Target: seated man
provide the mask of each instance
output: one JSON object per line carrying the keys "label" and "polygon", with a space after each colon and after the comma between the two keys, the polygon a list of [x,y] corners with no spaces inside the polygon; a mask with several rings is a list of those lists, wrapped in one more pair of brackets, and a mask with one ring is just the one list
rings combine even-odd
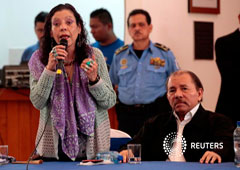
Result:
{"label": "seated man", "polygon": [[[138,143],[142,144],[142,161],[163,161],[167,160],[172,161],[191,161],[203,163],[212,163],[216,162],[220,163],[223,161],[233,161],[234,152],[233,151],[233,134],[234,128],[231,122],[228,118],[221,114],[214,113],[210,111],[205,110],[201,104],[203,96],[203,86],[199,79],[193,72],[180,70],[170,75],[169,79],[167,81],[167,98],[173,110],[173,113],[168,113],[159,115],[146,122],[142,128],[130,143]],[[120,153],[124,158],[123,162],[126,162],[128,157],[128,153],[125,146]]]}

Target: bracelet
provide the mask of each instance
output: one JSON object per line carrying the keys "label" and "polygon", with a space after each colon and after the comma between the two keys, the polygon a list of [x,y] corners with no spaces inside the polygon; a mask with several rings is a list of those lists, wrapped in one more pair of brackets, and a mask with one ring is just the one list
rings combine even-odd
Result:
{"label": "bracelet", "polygon": [[89,85],[92,86],[96,84],[96,82],[97,84],[100,79],[100,76],[98,74],[97,77],[95,81],[90,81],[89,79]]}

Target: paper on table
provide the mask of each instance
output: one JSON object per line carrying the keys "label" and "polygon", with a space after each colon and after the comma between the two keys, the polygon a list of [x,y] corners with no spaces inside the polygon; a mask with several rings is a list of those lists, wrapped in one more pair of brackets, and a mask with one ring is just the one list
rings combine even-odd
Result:
{"label": "paper on table", "polygon": [[9,162],[5,159],[1,159],[0,157],[0,165],[3,165],[8,163]]}
{"label": "paper on table", "polygon": [[88,166],[97,165],[109,164],[113,164],[113,162],[109,160],[103,160],[105,161],[95,163],[91,162],[85,162],[87,163],[80,162],[78,165]]}

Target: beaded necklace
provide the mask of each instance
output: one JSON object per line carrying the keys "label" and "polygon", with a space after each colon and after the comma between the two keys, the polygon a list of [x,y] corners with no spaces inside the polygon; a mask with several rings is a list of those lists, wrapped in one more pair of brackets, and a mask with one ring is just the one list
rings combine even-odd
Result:
{"label": "beaded necklace", "polygon": [[74,62],[74,60],[70,61],[64,61],[64,66],[71,66]]}

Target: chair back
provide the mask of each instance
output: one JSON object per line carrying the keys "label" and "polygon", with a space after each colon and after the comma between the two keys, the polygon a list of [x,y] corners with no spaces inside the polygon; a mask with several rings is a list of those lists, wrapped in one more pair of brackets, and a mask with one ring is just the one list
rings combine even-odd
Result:
{"label": "chair back", "polygon": [[110,129],[110,141],[111,139],[110,151],[118,151],[122,145],[126,144],[127,143],[132,139],[130,135],[122,131],[114,129]]}

